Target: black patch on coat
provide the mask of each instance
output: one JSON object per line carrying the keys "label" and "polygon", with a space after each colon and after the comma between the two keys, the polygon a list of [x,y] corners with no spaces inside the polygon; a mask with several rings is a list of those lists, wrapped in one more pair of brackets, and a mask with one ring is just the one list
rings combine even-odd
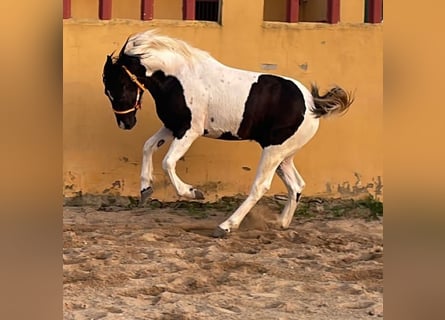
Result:
{"label": "black patch on coat", "polygon": [[162,146],[165,142],[166,141],[162,139],[158,141],[157,146],[158,148]]}
{"label": "black patch on coat", "polygon": [[164,126],[172,131],[174,137],[180,139],[184,136],[185,132],[191,128],[191,111],[186,104],[183,87],[177,78],[173,76],[167,76],[161,71],[155,71],[150,78],[149,76],[145,83],[152,96],[155,101],[156,109],[159,118],[164,124]]}
{"label": "black patch on coat", "polygon": [[306,107],[303,95],[297,85],[291,81],[274,75],[261,75],[256,83],[253,84],[246,102],[242,120],[237,135],[242,139],[247,139],[257,141],[264,148],[271,145],[280,145],[296,132],[303,121]]}
{"label": "black patch on coat", "polygon": [[225,132],[219,136],[218,139],[225,140],[242,140],[241,138],[234,135],[230,132]]}
{"label": "black patch on coat", "polygon": [[204,129],[204,131],[203,135],[206,135],[210,132],[206,129]]}
{"label": "black patch on coat", "polygon": [[[138,89],[137,85],[133,82],[128,74],[123,70],[124,65],[149,91],[155,101],[156,111],[160,120],[164,123],[164,126],[172,131],[174,137],[180,139],[184,136],[185,132],[191,128],[191,110],[188,108],[185,100],[183,87],[177,78],[173,76],[167,76],[161,71],[156,71],[149,77],[146,76],[146,69],[140,62],[138,58],[125,55],[123,47],[116,62],[108,55],[104,68],[103,75],[103,80],[105,87],[105,93],[109,90],[114,99],[112,102],[113,109],[117,111],[125,111],[135,106]],[[126,130],[133,128],[136,122],[136,110],[125,114],[116,114],[117,123],[123,122]]]}

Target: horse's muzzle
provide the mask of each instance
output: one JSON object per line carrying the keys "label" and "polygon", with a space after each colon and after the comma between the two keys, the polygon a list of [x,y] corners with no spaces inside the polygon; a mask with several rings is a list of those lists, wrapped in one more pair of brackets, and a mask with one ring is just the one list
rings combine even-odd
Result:
{"label": "horse's muzzle", "polygon": [[119,129],[120,128],[124,130],[130,130],[134,127],[136,123],[136,119],[134,117],[134,121],[126,121],[120,120],[116,121],[118,122]]}

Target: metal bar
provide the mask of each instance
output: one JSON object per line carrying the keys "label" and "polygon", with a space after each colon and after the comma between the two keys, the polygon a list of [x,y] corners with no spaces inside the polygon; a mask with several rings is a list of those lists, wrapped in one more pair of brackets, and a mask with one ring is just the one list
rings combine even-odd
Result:
{"label": "metal bar", "polygon": [[104,20],[110,20],[112,15],[112,0],[99,0],[99,19]]}
{"label": "metal bar", "polygon": [[71,0],[63,0],[63,19],[67,19],[71,18]]}
{"label": "metal bar", "polygon": [[195,20],[195,14],[196,0],[183,0],[183,20]]}
{"label": "metal bar", "polygon": [[382,18],[383,0],[368,0],[367,3],[367,9],[366,7],[367,13],[367,21],[364,22],[375,23],[380,23],[382,22]]}
{"label": "metal bar", "polygon": [[154,0],[141,0],[141,20],[145,21],[152,20],[153,18],[153,12],[154,4]]}
{"label": "metal bar", "polygon": [[291,22],[289,23],[295,22],[299,22],[299,0],[287,0],[287,22]]}
{"label": "metal bar", "polygon": [[327,17],[327,19],[328,23],[335,24],[339,22],[340,20],[340,0],[328,0]]}

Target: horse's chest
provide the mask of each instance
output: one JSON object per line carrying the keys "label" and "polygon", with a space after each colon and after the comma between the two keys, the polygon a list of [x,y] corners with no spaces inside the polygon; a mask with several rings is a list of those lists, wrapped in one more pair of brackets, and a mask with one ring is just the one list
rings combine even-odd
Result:
{"label": "horse's chest", "polygon": [[180,82],[175,77],[169,76],[161,78],[161,77],[152,93],[152,95],[155,101],[157,115],[164,124],[164,126],[172,131],[174,137],[179,139],[183,137],[186,131],[191,129],[192,113],[186,102],[186,98],[184,94],[184,90]]}

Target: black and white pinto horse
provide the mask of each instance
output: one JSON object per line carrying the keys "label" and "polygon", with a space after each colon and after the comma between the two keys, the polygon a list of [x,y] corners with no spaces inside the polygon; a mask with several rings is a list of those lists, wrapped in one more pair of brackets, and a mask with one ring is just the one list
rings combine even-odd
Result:
{"label": "black and white pinto horse", "polygon": [[130,36],[117,57],[107,56],[103,74],[105,93],[111,102],[119,128],[130,130],[136,123],[136,113],[141,107],[141,97],[147,89],[154,99],[157,114],[164,126],[144,143],[141,173],[141,204],[152,195],[153,171],[152,155],[155,151],[167,142],[171,144],[162,164],[179,196],[195,199],[204,199],[203,192],[184,182],[177,175],[175,169],[177,161],[183,156],[198,137],[231,140],[254,140],[262,146],[262,152],[255,179],[248,197],[232,215],[214,230],[214,237],[222,237],[232,230],[238,228],[243,219],[257,202],[269,190],[275,171],[288,189],[288,200],[278,219],[279,226],[286,229],[290,224],[305,183],[293,164],[294,154],[313,137],[319,127],[319,118],[345,112],[353,101],[352,95],[336,85],[322,96],[314,84],[310,91],[298,81],[287,77],[240,70],[223,65],[205,52],[189,45],[183,41],[160,35],[151,30]]}

